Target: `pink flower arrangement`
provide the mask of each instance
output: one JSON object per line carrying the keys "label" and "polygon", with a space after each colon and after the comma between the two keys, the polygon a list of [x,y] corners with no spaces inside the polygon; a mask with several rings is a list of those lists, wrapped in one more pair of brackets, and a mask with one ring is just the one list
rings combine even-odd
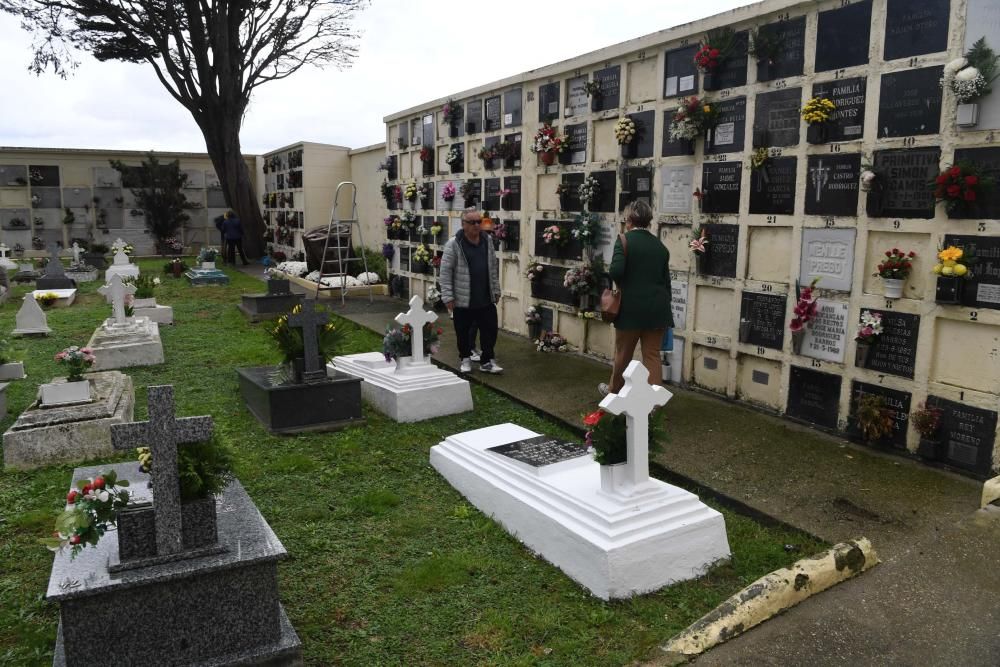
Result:
{"label": "pink flower arrangement", "polygon": [[816,303],[817,299],[813,296],[815,288],[820,278],[814,278],[809,286],[802,288],[798,296],[797,302],[793,310],[794,316],[790,323],[790,330],[793,332],[803,331],[816,316],[818,308]]}
{"label": "pink flower arrangement", "polygon": [[546,227],[543,231],[543,242],[548,245],[564,246],[569,240],[569,235],[564,231],[560,225],[556,224]]}
{"label": "pink flower arrangement", "polygon": [[68,374],[67,381],[74,382],[83,380],[83,372],[94,364],[96,359],[91,348],[87,347],[80,348],[76,346],[71,346],[56,354],[54,358],[58,363],[66,365]]}
{"label": "pink flower arrangement", "polygon": [[456,189],[453,183],[447,182],[442,188],[441,195],[443,200],[447,202],[453,201],[456,195]]}

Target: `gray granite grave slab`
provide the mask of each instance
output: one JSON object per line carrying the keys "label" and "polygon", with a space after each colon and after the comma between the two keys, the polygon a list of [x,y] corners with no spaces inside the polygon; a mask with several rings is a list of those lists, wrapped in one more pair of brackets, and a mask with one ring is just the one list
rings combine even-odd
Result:
{"label": "gray granite grave slab", "polygon": [[112,453],[110,430],[112,424],[129,422],[133,419],[134,391],[131,378],[117,371],[86,374],[87,378],[92,381],[94,400],[89,403],[62,407],[42,408],[37,400],[23,412],[3,436],[4,464],[7,468],[27,469],[67,462],[81,461]]}
{"label": "gray granite grave slab", "polygon": [[32,207],[36,209],[62,209],[62,193],[61,188],[55,187],[32,187],[31,192],[32,196],[38,196],[39,202]]}
{"label": "gray granite grave slab", "polygon": [[67,277],[62,263],[60,257],[60,248],[55,244],[49,244],[49,259],[43,271],[43,276],[36,280],[36,288],[40,290],[69,289],[75,288],[76,286],[73,280]]}
{"label": "gray granite grave slab", "polygon": [[112,167],[93,167],[93,174],[94,182],[97,188],[120,188],[122,180],[120,172]]}
{"label": "gray granite grave slab", "polygon": [[242,295],[241,303],[236,307],[252,322],[258,322],[277,318],[286,313],[290,312],[296,305],[300,305],[302,301],[302,295],[291,293],[288,280],[267,280],[268,293]]}
{"label": "gray granite grave slab", "polygon": [[11,335],[17,337],[21,336],[46,335],[52,331],[47,324],[47,317],[31,293],[24,297],[23,303],[15,317],[16,326]]}
{"label": "gray granite grave slab", "polygon": [[5,164],[0,166],[0,186],[6,186],[17,187],[27,185],[28,178],[27,173],[27,167],[23,165],[13,165]]}
{"label": "gray granite grave slab", "polygon": [[63,201],[63,206],[71,208],[85,208],[90,206],[92,202],[92,192],[90,188],[86,187],[62,187]]}

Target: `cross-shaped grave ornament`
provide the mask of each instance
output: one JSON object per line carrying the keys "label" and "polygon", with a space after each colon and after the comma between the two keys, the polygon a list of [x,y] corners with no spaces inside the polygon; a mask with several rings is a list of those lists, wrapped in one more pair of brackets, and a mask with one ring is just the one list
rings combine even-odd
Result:
{"label": "cross-shaped grave ornament", "polygon": [[600,407],[615,415],[624,413],[626,417],[626,435],[627,449],[625,495],[632,495],[644,491],[643,487],[649,484],[648,450],[649,446],[649,415],[652,410],[666,404],[672,397],[672,393],[659,385],[653,386],[648,383],[649,372],[639,361],[633,360],[629,364],[623,375],[625,383],[623,389],[617,394],[609,394],[599,403]]}
{"label": "cross-shaped grave ornament", "polygon": [[125,450],[143,446],[149,447],[152,457],[152,480],[154,517],[157,547],[157,555],[164,556],[182,551],[180,491],[177,462],[177,445],[202,442],[211,437],[213,430],[213,419],[207,416],[176,418],[172,385],[148,386],[148,421],[111,425],[111,440],[114,450]]}
{"label": "cross-shaped grave ornament", "polygon": [[114,256],[113,263],[116,265],[126,265],[130,263],[128,256],[124,251],[127,244],[119,237],[112,245],[112,249],[114,252]]}
{"label": "cross-shaped grave ornament", "polygon": [[82,249],[75,240],[71,247],[72,252],[73,256],[73,261],[74,265],[79,264],[80,260],[80,256]]}
{"label": "cross-shaped grave ornament", "polygon": [[324,380],[327,376],[326,371],[318,362],[319,350],[317,331],[318,326],[325,325],[329,319],[329,314],[315,311],[316,299],[304,299],[299,313],[291,313],[288,318],[288,326],[293,327],[302,327],[302,333],[305,370],[302,377],[305,382],[316,382]]}
{"label": "cross-shaped grave ornament", "polygon": [[59,244],[53,243],[49,247],[49,253],[50,255],[48,263],[46,264],[44,274],[48,277],[64,277],[65,275],[64,269],[59,256],[60,252]]}
{"label": "cross-shaped grave ornament", "polygon": [[129,323],[125,312],[125,299],[127,295],[134,295],[136,291],[136,287],[131,284],[125,284],[119,274],[113,274],[109,283],[97,289],[102,296],[110,296],[113,309],[113,317],[115,325],[125,325]]}
{"label": "cross-shaped grave ornament", "polygon": [[425,311],[423,298],[419,295],[415,295],[409,301],[410,309],[405,313],[400,313],[394,318],[397,323],[411,326],[411,356],[413,364],[425,363],[423,345],[423,332],[425,324],[435,322],[439,317],[434,311]]}

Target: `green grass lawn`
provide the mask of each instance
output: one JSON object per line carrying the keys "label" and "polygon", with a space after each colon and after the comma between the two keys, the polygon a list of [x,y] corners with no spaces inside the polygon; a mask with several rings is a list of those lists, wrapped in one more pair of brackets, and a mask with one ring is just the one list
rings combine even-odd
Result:
{"label": "green grass lawn", "polygon": [[[166,278],[157,293],[158,302],[173,306],[176,325],[160,327],[167,363],[161,367],[126,369],[136,385],[136,419],[145,419],[147,385],[174,384],[179,415],[213,415],[218,433],[236,450],[237,475],[291,555],[279,568],[282,600],[301,640],[308,665],[620,665],[647,655],[652,648],[756,578],[826,546],[798,533],[768,527],[723,509],[734,558],[702,578],[628,601],[603,603],[522,546],[495,523],[473,508],[428,465],[428,450],[449,434],[509,421],[548,434],[573,437],[564,427],[480,386],[473,385],[474,413],[400,425],[365,406],[366,425],[334,433],[281,437],[269,435],[247,411],[239,395],[235,367],[276,363],[279,357],[262,324],[249,325],[234,307],[241,293],[261,291],[262,283],[242,274],[232,274],[230,287],[189,288],[185,281]],[[0,472],[0,664],[50,664],[58,617],[57,606],[43,600],[53,556],[36,541],[50,532],[75,466],[65,464],[30,472]],[[6,429],[34,398],[37,385],[60,373],[52,355],[68,345],[83,345],[110,310],[91,282],[71,308],[49,310],[50,337],[14,342],[29,378],[9,384]],[[344,353],[380,350],[380,336],[337,318],[348,333]],[[10,332],[25,288],[19,288],[0,310],[0,332]],[[140,261],[143,271],[160,271],[163,261]],[[789,543],[799,546],[798,554],[785,553]],[[95,646],[95,656],[114,648]]]}

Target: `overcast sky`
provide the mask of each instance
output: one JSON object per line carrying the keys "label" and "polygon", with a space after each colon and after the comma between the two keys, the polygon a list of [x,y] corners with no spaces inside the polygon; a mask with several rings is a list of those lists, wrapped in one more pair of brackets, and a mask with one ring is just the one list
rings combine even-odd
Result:
{"label": "overcast sky", "polygon": [[[360,54],[353,68],[346,70],[305,68],[286,80],[265,84],[253,97],[241,134],[244,153],[261,153],[301,140],[360,147],[384,141],[383,116],[444,96],[643,35],[751,3],[744,0],[632,0],[626,3],[603,0],[506,0],[502,3],[478,3],[456,0],[375,0],[358,18]],[[13,18],[0,13],[0,89],[5,92],[0,118],[0,146],[17,146],[205,152],[204,141],[189,114],[164,91],[149,66],[112,62],[101,63],[81,53],[81,66],[65,81],[49,73],[38,78],[28,72],[30,38]]]}

